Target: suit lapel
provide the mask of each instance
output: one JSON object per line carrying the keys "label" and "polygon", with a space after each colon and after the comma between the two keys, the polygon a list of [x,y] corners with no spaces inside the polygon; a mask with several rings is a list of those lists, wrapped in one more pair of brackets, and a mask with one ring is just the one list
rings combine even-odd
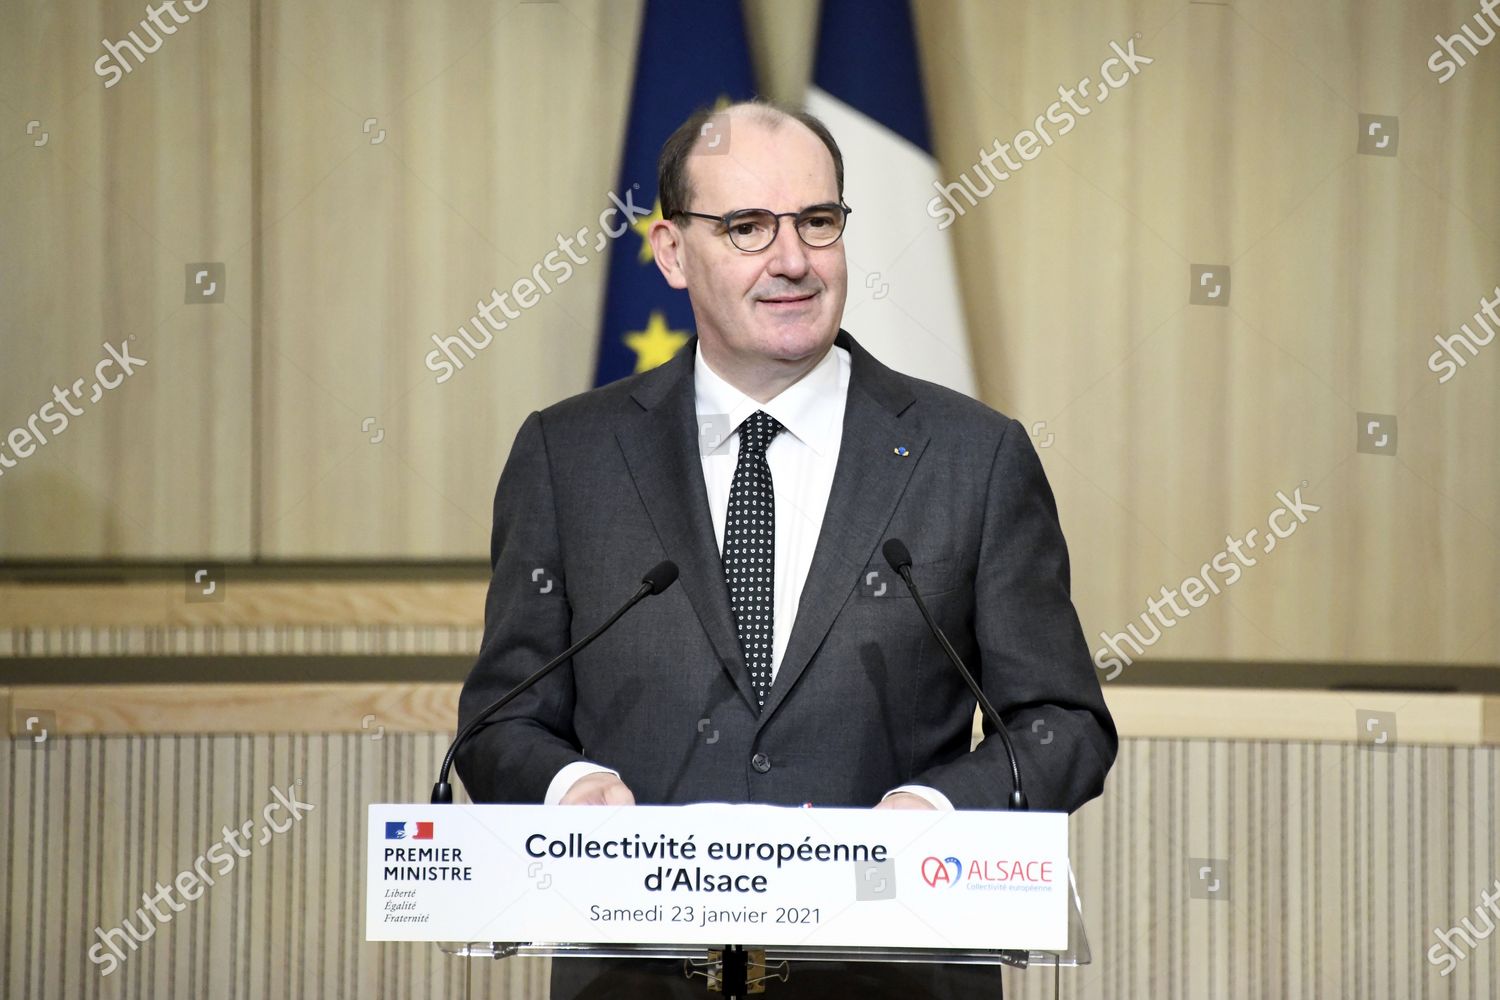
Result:
{"label": "suit lapel", "polygon": [[851,372],[840,449],[830,496],[793,628],[775,680],[761,716],[762,724],[779,707],[804,671],[883,540],[886,528],[929,439],[918,420],[900,418],[915,398],[906,383],[841,331],[836,343],[851,352]]}
{"label": "suit lapel", "polygon": [[615,433],[639,495],[667,555],[679,568],[682,586],[727,674],[753,710],[756,704],[738,640],[705,489],[698,443],[693,374],[696,341],[690,341],[673,360],[643,378],[631,396],[644,412],[635,420]]}

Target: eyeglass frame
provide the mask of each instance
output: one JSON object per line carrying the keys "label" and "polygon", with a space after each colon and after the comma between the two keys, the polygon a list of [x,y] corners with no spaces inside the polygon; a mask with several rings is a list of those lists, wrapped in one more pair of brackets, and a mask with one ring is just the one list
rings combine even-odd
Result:
{"label": "eyeglass frame", "polygon": [[[779,234],[780,222],[783,217],[794,218],[794,230],[802,243],[812,249],[822,249],[838,244],[847,226],[847,220],[853,209],[841,198],[839,202],[828,202],[811,205],[796,212],[773,213],[770,209],[758,208],[747,208],[734,210],[721,216],[683,210],[678,211],[674,216],[685,216],[716,222],[723,226],[732,245],[743,253],[761,253],[773,246]],[[809,243],[795,224],[795,219],[816,209],[838,208],[844,215],[844,224],[835,238],[828,243],[819,245]],[[763,213],[772,217],[774,222],[771,238],[764,247],[754,250],[744,250],[735,240],[730,230],[732,218],[747,213]]]}

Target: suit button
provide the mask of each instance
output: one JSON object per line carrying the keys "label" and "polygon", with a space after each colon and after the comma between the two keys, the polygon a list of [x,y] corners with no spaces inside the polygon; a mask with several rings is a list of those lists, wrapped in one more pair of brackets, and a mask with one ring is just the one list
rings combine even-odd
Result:
{"label": "suit button", "polygon": [[755,753],[751,759],[751,765],[754,770],[763,774],[769,772],[772,766],[770,759],[765,753]]}

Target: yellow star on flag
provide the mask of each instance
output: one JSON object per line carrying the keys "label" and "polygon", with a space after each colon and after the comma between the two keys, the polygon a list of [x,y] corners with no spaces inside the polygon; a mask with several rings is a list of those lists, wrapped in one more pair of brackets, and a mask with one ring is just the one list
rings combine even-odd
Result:
{"label": "yellow star on flag", "polygon": [[688,342],[690,335],[684,331],[670,329],[662,312],[652,310],[645,330],[626,332],[623,339],[626,346],[637,354],[636,373],[648,371],[670,360],[680,348]]}
{"label": "yellow star on flag", "polygon": [[653,250],[648,238],[649,229],[654,222],[662,220],[660,199],[655,204],[651,214],[631,224],[633,228],[640,237],[642,241],[638,256],[638,262],[644,264],[652,261],[654,256]]}

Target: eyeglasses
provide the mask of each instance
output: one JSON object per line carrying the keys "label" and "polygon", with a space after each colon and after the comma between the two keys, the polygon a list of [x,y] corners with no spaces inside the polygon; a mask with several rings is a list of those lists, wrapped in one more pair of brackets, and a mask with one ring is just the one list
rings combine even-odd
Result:
{"label": "eyeglasses", "polygon": [[796,232],[804,244],[813,248],[827,247],[838,241],[845,227],[851,208],[845,204],[826,203],[808,207],[798,212],[774,213],[767,209],[741,209],[719,216],[687,211],[675,213],[718,223],[723,226],[734,246],[743,252],[754,253],[767,249],[777,237],[781,218],[793,218]]}

